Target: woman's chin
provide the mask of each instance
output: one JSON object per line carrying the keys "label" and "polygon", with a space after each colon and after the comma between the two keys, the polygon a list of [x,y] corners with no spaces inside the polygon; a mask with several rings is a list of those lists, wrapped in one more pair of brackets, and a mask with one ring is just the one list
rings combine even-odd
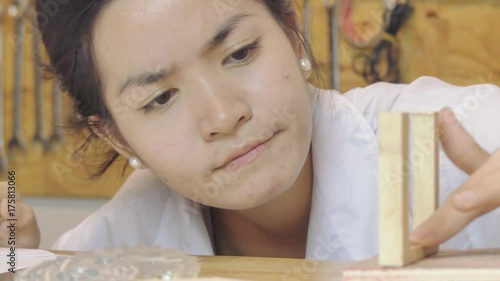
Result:
{"label": "woman's chin", "polygon": [[227,209],[236,210],[247,210],[257,208],[262,206],[276,198],[282,194],[290,188],[290,184],[288,182],[285,184],[276,184],[272,185],[268,183],[267,184],[263,184],[258,188],[250,188],[242,192],[235,196],[233,200],[227,200],[233,203],[229,204],[225,204]]}

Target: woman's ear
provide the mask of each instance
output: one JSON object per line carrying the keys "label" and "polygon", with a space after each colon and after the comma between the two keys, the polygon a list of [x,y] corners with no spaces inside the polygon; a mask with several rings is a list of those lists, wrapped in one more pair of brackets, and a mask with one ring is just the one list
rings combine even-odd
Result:
{"label": "woman's ear", "polygon": [[99,117],[95,116],[90,116],[87,120],[89,126],[93,132],[95,134],[104,141],[121,155],[128,159],[135,154],[133,152],[123,141],[118,140],[115,134],[110,130],[109,126],[104,125],[102,121]]}

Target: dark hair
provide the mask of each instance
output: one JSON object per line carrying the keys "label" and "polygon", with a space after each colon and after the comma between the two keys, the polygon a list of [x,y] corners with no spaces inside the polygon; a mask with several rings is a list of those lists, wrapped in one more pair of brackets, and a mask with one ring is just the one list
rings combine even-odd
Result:
{"label": "dark hair", "polygon": [[[118,139],[124,141],[113,122],[112,116],[105,104],[102,91],[102,82],[97,69],[93,52],[93,31],[96,20],[100,13],[112,0],[94,0],[90,1],[78,0],[36,0],[37,23],[50,60],[50,66],[47,66],[48,71],[53,75],[63,91],[67,92],[73,101],[75,118],[71,118],[70,128],[80,132],[85,131],[86,139],[82,146],[75,153],[81,152],[86,153],[88,146],[99,138],[94,130],[104,127]],[[258,0],[264,3],[276,20],[284,29],[288,36],[295,35],[303,43],[313,64],[314,78],[319,79],[317,71],[317,65],[312,54],[309,44],[305,39],[299,27],[298,19],[290,0]],[[100,177],[120,157],[117,152],[102,141],[105,151],[100,153],[104,158],[92,175],[94,179]],[[100,124],[89,124],[88,120],[89,116],[99,116]],[[47,9],[52,9],[52,13],[48,15]],[[57,13],[53,12],[56,7]]]}

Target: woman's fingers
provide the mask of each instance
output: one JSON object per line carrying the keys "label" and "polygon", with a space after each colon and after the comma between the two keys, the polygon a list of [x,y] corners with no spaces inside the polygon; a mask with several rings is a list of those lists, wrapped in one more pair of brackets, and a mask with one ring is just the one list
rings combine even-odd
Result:
{"label": "woman's fingers", "polygon": [[[9,247],[13,246],[12,242],[15,238],[15,246],[18,248],[38,248],[40,241],[40,234],[33,209],[20,201],[20,196],[16,193],[15,198],[10,198],[10,200],[15,200],[15,204],[9,201],[6,183],[0,183],[0,246],[5,247]],[[11,232],[15,227],[15,234],[12,238]],[[7,219],[17,219],[14,221],[10,221]]]}
{"label": "woman's fingers", "polygon": [[493,154],[479,170],[475,173],[458,189],[454,193],[451,197],[451,204],[458,210],[465,212],[474,211],[480,214],[488,212],[500,206],[500,149]]}
{"label": "woman's fingers", "polygon": [[464,128],[456,117],[452,110],[448,108],[443,108],[439,114],[439,137],[445,152],[452,162],[465,172],[471,174],[484,164],[490,155],[480,147],[469,133]]}
{"label": "woman's fingers", "polygon": [[446,241],[462,229],[475,218],[475,214],[472,212],[462,212],[455,209],[450,202],[444,202],[432,216],[413,231],[410,237],[411,242],[425,246],[434,247]]}
{"label": "woman's fingers", "polygon": [[31,207],[23,203],[18,203],[17,206],[18,214],[18,218],[16,223],[16,227],[18,231],[16,244],[22,248],[38,248],[40,243],[40,233],[35,214]]}
{"label": "woman's fingers", "polygon": [[427,246],[436,246],[444,242],[457,233],[476,218],[495,209],[500,206],[500,150],[493,154],[475,173],[442,204],[434,214],[414,231],[410,238],[412,242]]}
{"label": "woman's fingers", "polygon": [[412,242],[431,247],[441,244],[457,233],[476,218],[500,206],[500,151],[491,156],[478,145],[473,138],[464,128],[449,107],[444,109],[439,113],[440,139],[444,150],[452,162],[465,172],[471,175],[438,209],[432,216],[413,231],[410,237]]}

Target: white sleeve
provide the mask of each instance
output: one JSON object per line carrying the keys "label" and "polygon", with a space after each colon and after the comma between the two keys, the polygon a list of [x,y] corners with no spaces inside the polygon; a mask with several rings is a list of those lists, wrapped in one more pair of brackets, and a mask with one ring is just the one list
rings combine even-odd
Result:
{"label": "white sleeve", "polygon": [[402,84],[376,83],[365,88],[356,88],[343,95],[350,100],[362,111],[369,121],[376,122],[376,114],[381,111],[415,112],[438,111],[444,107],[451,107],[465,127],[487,151],[492,152],[500,147],[500,100],[500,87],[490,84],[482,84],[464,87],[451,85],[433,77],[422,77],[407,85]]}
{"label": "white sleeve", "polygon": [[151,244],[155,241],[165,205],[172,198],[170,190],[166,187],[153,174],[146,170],[139,170],[133,172],[115,196],[97,211],[88,217],[74,228],[68,231],[58,238],[51,248],[55,250],[80,251],[91,251],[101,249],[108,247],[118,247],[124,245],[135,246],[140,242]]}
{"label": "white sleeve", "polygon": [[102,249],[108,247],[112,243],[109,240],[109,230],[106,229],[106,221],[103,219],[97,219],[94,214],[94,217],[90,217],[85,220],[76,227],[66,232],[57,239],[51,247],[52,250],[75,251],[92,251]]}

